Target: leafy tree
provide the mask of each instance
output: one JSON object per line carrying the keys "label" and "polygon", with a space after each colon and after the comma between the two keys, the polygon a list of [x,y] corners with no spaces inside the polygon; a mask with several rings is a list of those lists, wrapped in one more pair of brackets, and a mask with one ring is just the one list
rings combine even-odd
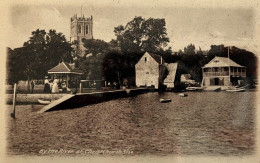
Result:
{"label": "leafy tree", "polygon": [[103,60],[105,55],[108,51],[109,47],[109,43],[106,42],[102,40],[96,39],[82,39],[83,44],[84,42],[84,47],[86,48],[84,57],[79,57],[79,58],[76,62],[81,70],[83,70],[84,73],[87,79],[96,80],[101,80],[103,77],[103,70],[102,72]]}
{"label": "leafy tree", "polygon": [[17,82],[22,79],[27,79],[22,75],[24,75],[22,69],[24,69],[24,63],[23,65],[20,59],[20,54],[22,53],[22,49],[21,48],[17,48],[13,50],[11,48],[7,48],[7,58],[6,62],[7,68],[6,66],[7,74],[7,83],[12,84],[16,83]]}
{"label": "leafy tree", "polygon": [[116,50],[112,51],[111,51],[106,54],[103,61],[103,70],[105,79],[109,82],[114,83],[112,82],[122,83],[122,75],[124,74],[123,72],[126,65],[125,61],[126,61],[123,55],[118,51],[114,51]]}
{"label": "leafy tree", "polygon": [[[126,24],[126,26],[120,25],[119,26],[114,28],[114,31],[117,38],[116,41],[118,45],[121,49],[124,54],[127,53],[141,53],[146,51],[153,52],[157,52],[165,48],[166,48],[168,41],[169,43],[169,39],[167,36],[165,19],[158,19],[150,18],[146,20],[141,17],[135,17],[135,18]],[[112,42],[115,43],[115,41]]]}
{"label": "leafy tree", "polygon": [[195,46],[196,45],[190,44],[188,46],[184,48],[184,52],[180,51],[181,61],[180,59],[181,66],[179,67],[183,73],[187,73],[191,74],[192,78],[196,80],[197,81],[201,81],[202,79],[202,71],[201,67],[202,67],[205,61],[204,61],[206,57],[203,54],[203,53],[199,47],[199,49],[197,52]]}
{"label": "leafy tree", "polygon": [[20,75],[16,77],[12,77],[10,80],[14,81],[27,79],[29,82],[33,78],[38,79],[42,79],[46,75],[48,70],[57,65],[60,61],[64,61],[71,62],[72,60],[71,51],[72,49],[70,44],[66,41],[65,37],[62,33],[58,33],[54,30],[49,30],[49,33],[46,33],[45,30],[41,30],[37,29],[37,30],[32,32],[32,36],[24,43],[23,47],[14,49],[12,55],[13,56],[8,59],[12,60],[11,63],[17,63],[15,64],[8,64],[9,70],[16,70],[14,71]]}
{"label": "leafy tree", "polygon": [[109,45],[108,43],[102,40],[96,39],[87,39],[83,38],[82,41],[84,45],[85,49],[86,47],[85,54],[90,54],[94,56],[98,55],[99,54],[103,54],[107,52]]}

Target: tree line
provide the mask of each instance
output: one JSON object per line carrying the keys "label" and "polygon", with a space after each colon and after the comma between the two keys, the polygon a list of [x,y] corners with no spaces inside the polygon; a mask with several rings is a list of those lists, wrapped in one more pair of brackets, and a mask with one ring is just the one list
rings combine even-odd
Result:
{"label": "tree line", "polygon": [[[220,56],[227,57],[227,47],[223,45],[212,45],[209,51],[204,51],[196,48],[194,44],[190,44],[185,47],[183,51],[175,52],[168,46],[170,40],[167,35],[166,24],[165,19],[153,18],[145,19],[141,17],[136,17],[125,25],[120,25],[114,28],[116,39],[112,39],[109,43],[98,39],[83,39],[82,41],[86,49],[84,56],[79,56],[74,47],[78,44],[75,42],[71,43],[67,41],[64,35],[53,30],[46,31],[38,29],[32,32],[32,36],[26,41],[22,47],[13,49],[7,47],[7,83],[13,83],[21,80],[42,79],[47,75],[47,71],[62,61],[75,63],[75,67],[84,72],[84,79],[96,80],[100,80],[104,79],[109,82],[116,82],[122,84],[124,79],[134,78],[135,74],[135,65],[146,51],[158,54],[162,56],[166,62],[171,63],[178,62],[178,73],[184,74],[185,73],[191,74],[192,78],[197,81],[201,81],[202,77],[202,67],[216,56]],[[230,58],[241,65],[247,67],[247,75],[250,79],[256,77],[257,57],[252,52],[232,46],[230,52]]]}

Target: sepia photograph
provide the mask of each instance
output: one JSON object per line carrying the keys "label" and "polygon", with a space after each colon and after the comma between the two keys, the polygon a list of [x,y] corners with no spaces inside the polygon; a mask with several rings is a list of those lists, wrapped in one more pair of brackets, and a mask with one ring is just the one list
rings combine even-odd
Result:
{"label": "sepia photograph", "polygon": [[259,162],[259,95],[258,70],[260,49],[259,45],[260,27],[260,3],[253,0],[224,1],[186,0],[182,2],[166,0],[139,1],[111,0],[105,1],[81,0],[79,1],[58,1],[0,2],[3,9],[2,47],[4,56],[1,60],[2,88],[1,136],[1,157],[4,162],[47,162],[81,162],[120,162],[125,161],[156,162]]}

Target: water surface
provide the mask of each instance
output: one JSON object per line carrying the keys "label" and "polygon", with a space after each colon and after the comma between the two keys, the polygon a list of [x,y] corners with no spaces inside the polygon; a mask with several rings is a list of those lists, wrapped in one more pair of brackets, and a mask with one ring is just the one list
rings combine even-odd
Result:
{"label": "water surface", "polygon": [[[143,94],[133,97],[123,98],[70,110],[64,110],[48,112],[39,115],[36,111],[40,110],[44,106],[40,105],[18,105],[16,112],[16,119],[10,118],[11,106],[7,106],[7,129],[8,133],[7,138],[7,152],[11,155],[42,155],[39,150],[46,149],[60,149],[76,151],[83,149],[92,150],[107,150],[111,151],[122,150],[132,151],[134,155],[203,155],[249,155],[254,153],[255,149],[255,132],[256,92],[242,92],[238,93],[230,92],[188,92],[188,97],[182,97],[175,93],[169,93],[159,94],[155,92]],[[169,103],[160,103],[159,98],[169,98],[173,101]],[[75,152],[69,155],[82,155]]]}

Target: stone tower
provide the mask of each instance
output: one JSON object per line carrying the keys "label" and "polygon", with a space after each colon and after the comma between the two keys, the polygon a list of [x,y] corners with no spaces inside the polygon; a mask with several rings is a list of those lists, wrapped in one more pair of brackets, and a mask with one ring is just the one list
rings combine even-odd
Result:
{"label": "stone tower", "polygon": [[90,18],[85,18],[83,14],[83,17],[77,17],[77,15],[74,15],[71,19],[70,38],[71,42],[77,41],[77,50],[76,48],[77,53],[79,56],[83,56],[85,52],[85,48],[83,45],[82,39],[84,38],[87,39],[93,39],[93,19],[92,14]]}

